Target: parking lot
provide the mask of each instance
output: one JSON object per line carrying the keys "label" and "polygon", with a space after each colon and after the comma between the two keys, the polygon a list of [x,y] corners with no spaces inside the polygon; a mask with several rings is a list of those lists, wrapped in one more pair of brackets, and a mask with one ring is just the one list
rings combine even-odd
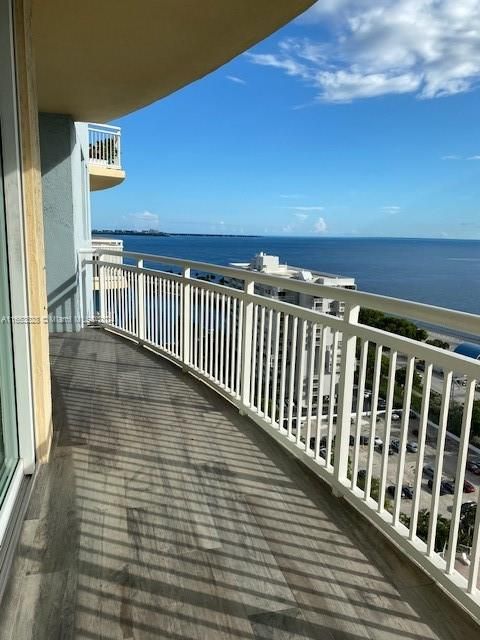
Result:
{"label": "parking lot", "polygon": [[[447,480],[454,481],[456,473],[458,454],[458,441],[447,434],[443,464],[443,477]],[[426,440],[425,454],[423,465],[435,465],[437,430],[435,426],[429,425]],[[413,485],[417,463],[417,454],[406,451],[403,485]],[[463,502],[472,501],[477,501],[480,483],[480,477],[467,470],[464,477],[474,486],[474,492],[463,494]],[[395,485],[399,458],[398,452],[388,456],[387,485]],[[422,473],[422,491],[420,501],[420,508],[431,509],[432,494],[428,486],[428,477]],[[439,514],[450,518],[453,504],[453,494],[440,495],[439,506]],[[418,417],[411,417],[409,423],[408,442],[417,442],[417,432],[419,425]],[[360,445],[358,469],[367,469],[368,445]],[[372,477],[380,477],[382,455],[379,451],[374,452]],[[399,439],[401,420],[391,422],[391,433],[390,440]],[[380,413],[380,418],[376,423],[375,432],[384,442],[384,434],[385,426],[384,419]],[[362,435],[370,435],[370,417],[365,417],[362,421]],[[412,500],[403,497],[401,510],[409,516]],[[352,435],[354,429],[352,424]],[[468,456],[473,458],[474,454]]]}

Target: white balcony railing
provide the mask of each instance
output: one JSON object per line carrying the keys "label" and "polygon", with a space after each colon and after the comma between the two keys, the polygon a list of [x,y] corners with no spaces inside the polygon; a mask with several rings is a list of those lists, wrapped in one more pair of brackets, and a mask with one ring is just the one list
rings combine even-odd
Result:
{"label": "white balcony railing", "polygon": [[103,251],[114,251],[119,252],[115,255],[105,255],[105,259],[112,263],[119,264],[123,262],[122,254],[123,250],[123,241],[118,239],[105,237],[107,238],[91,238],[92,272],[93,280],[92,282],[94,291],[98,291],[100,287],[98,262],[99,256],[104,255]]}
{"label": "white balcony railing", "polygon": [[[460,332],[480,335],[480,316],[365,293],[292,280],[259,273],[172,258],[105,250],[98,260],[100,290],[98,294],[99,321],[108,328],[168,357],[220,393],[279,441],[333,487],[334,492],[350,502],[404,552],[476,616],[480,617],[479,567],[480,545],[480,508],[470,512],[467,532],[462,503],[476,380],[480,380],[480,363],[455,353],[358,323],[359,307],[370,308]],[[255,283],[336,300],[345,304],[343,317],[328,315],[256,294]],[[460,437],[451,441],[447,432],[453,404],[461,413]],[[326,376],[327,349],[332,352],[334,361],[340,355],[340,375]],[[448,504],[441,491],[442,475],[448,472],[454,479]],[[460,404],[451,396],[455,377],[466,376]],[[409,483],[414,498],[407,500],[398,489],[389,497],[389,482],[399,488]],[[443,544],[438,521],[439,514],[450,523]],[[398,453],[389,456],[389,443],[395,430],[398,440]],[[424,464],[431,463],[431,490],[424,475]],[[414,453],[406,452],[414,433],[417,445]],[[416,368],[420,362],[423,373],[422,385],[418,384]],[[130,264],[112,264],[112,256],[120,256]],[[376,448],[375,437],[380,434],[385,446]],[[425,509],[430,515],[425,529]]]}
{"label": "white balcony railing", "polygon": [[89,140],[89,163],[113,169],[121,169],[121,128],[109,125],[95,124],[88,124]]}

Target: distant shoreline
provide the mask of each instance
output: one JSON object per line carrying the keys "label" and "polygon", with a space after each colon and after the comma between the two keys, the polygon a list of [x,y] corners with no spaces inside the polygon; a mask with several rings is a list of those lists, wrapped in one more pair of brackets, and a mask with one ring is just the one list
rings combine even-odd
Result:
{"label": "distant shoreline", "polygon": [[177,236],[188,237],[219,237],[242,238],[258,238],[263,236],[250,234],[202,233],[190,233],[162,232],[153,230],[149,231],[119,230],[101,230],[93,229],[91,233],[97,236],[116,236],[125,235],[129,236],[160,237],[173,237]]}

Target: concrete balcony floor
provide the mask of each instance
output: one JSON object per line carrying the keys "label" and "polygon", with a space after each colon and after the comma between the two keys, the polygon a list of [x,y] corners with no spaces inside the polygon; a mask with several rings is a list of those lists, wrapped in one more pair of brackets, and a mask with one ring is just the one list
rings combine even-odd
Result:
{"label": "concrete balcony floor", "polygon": [[125,340],[95,328],[79,333],[52,336],[52,372],[54,387],[56,437],[51,463],[40,470],[0,613],[0,639],[24,640],[89,639],[250,640],[478,639],[480,629],[423,574],[401,556],[381,535],[263,432],[212,391],[162,359]]}

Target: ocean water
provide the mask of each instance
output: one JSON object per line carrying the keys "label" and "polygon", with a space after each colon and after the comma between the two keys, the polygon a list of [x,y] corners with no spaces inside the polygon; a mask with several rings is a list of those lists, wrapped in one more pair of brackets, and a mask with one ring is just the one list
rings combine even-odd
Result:
{"label": "ocean water", "polygon": [[117,236],[123,240],[125,250],[163,255],[227,265],[231,262],[248,261],[256,252],[263,251],[279,256],[281,261],[295,266],[354,277],[360,290],[427,303],[473,313],[480,314],[480,241],[471,240],[378,238],[298,238],[270,237],[246,238],[173,236],[169,237]]}

